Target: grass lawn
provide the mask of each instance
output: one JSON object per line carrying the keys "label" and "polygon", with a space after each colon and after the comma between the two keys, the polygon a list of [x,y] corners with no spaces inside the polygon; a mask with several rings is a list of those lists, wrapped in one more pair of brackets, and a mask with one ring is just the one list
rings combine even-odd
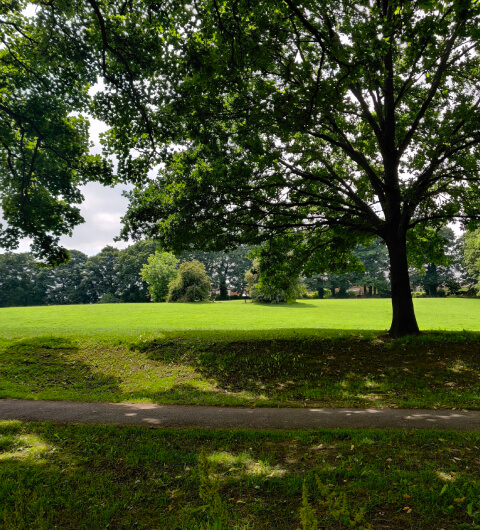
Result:
{"label": "grass lawn", "polygon": [[[347,528],[346,520],[359,516],[358,528],[371,526],[375,529],[474,529],[480,524],[480,434],[364,430],[351,432],[345,431],[250,432],[244,431],[167,430],[161,429],[65,426],[0,421],[0,527],[5,530],[34,529],[193,529],[210,528],[216,516],[223,519],[223,529],[299,529],[303,484],[306,480],[308,502],[322,529]],[[323,486],[318,487],[315,476]]]}
{"label": "grass lawn", "polygon": [[[189,304],[104,304],[81,306],[57,306],[22,308],[0,308],[1,335],[6,338],[29,337],[50,334],[61,336],[87,336],[105,339],[125,337],[156,336],[163,331],[219,330],[229,332],[245,330],[271,331],[296,330],[314,331],[345,330],[361,330],[384,331],[389,328],[391,320],[391,301],[387,299],[349,299],[345,300],[303,300],[293,304],[268,305],[246,304],[241,301]],[[414,299],[415,309],[421,330],[480,331],[480,299]]]}
{"label": "grass lawn", "polygon": [[480,409],[480,333],[455,331],[463,328],[473,330],[479,325],[478,310],[480,301],[469,299],[418,299],[416,305],[419,319],[425,329],[443,328],[440,332],[431,331],[415,338],[392,340],[379,330],[386,327],[389,319],[389,300],[332,300],[306,301],[291,305],[265,306],[235,302],[196,304],[130,304],[0,309],[0,398],[57,399],[92,401],[145,401],[161,403],[255,406],[345,406],[446,407]]}
{"label": "grass lawn", "polygon": [[[480,433],[423,432],[358,430],[265,432],[64,426],[0,422],[0,529],[201,529],[222,529],[309,528],[300,519],[318,520],[317,528],[432,529],[480,529]],[[419,300],[415,300],[420,326],[427,332],[418,337],[393,340],[384,335],[390,319],[389,300],[306,301],[290,306],[257,306],[244,303],[111,305],[0,309],[0,397],[259,406],[376,406],[480,408],[480,322],[476,300]]]}

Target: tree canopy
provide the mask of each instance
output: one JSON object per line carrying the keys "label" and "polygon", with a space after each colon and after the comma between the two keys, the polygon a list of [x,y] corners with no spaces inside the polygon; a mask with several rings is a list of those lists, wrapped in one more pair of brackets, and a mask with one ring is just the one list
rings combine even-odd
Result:
{"label": "tree canopy", "polygon": [[[125,220],[124,236],[161,238],[163,245],[176,251],[191,247],[214,250],[268,242],[263,256],[284,256],[293,272],[341,269],[356,262],[350,250],[377,237],[385,242],[389,253],[393,314],[391,334],[398,335],[418,332],[410,291],[406,241],[427,246],[438,237],[436,229],[454,218],[468,225],[480,217],[480,198],[478,150],[480,135],[479,3],[474,0],[415,0],[372,0],[332,2],[325,0],[224,0],[206,0],[200,4],[173,0],[160,3],[143,0],[115,3],[98,0],[78,0],[75,12],[64,9],[68,24],[60,17],[48,23],[60,31],[73,26],[66,40],[86,52],[73,64],[86,65],[104,79],[105,87],[94,96],[92,112],[111,127],[103,140],[108,152],[118,155],[119,177],[137,182]],[[39,2],[37,19],[64,5],[63,1]],[[73,51],[53,42],[51,49],[71,58]],[[147,169],[161,165],[157,180],[147,179]]]}
{"label": "tree canopy", "polygon": [[181,254],[181,261],[197,260],[204,265],[207,274],[211,280],[213,287],[219,289],[219,299],[228,299],[230,289],[239,294],[243,293],[246,287],[245,273],[251,268],[252,262],[247,256],[250,250],[249,247],[242,246],[228,253],[219,251],[215,252],[191,251],[186,251]]}
{"label": "tree canopy", "polygon": [[16,248],[21,237],[32,238],[32,252],[50,264],[59,264],[67,259],[66,250],[59,245],[60,235],[71,234],[72,229],[83,221],[77,205],[84,200],[79,186],[92,179],[108,183],[113,181],[110,161],[89,153],[88,120],[79,113],[89,108],[88,87],[96,78],[95,69],[89,70],[88,49],[78,37],[80,26],[73,18],[74,11],[63,2],[42,3],[35,17],[28,17],[23,10],[30,2],[16,0],[1,3],[0,11],[0,206],[5,225],[0,225],[0,247]]}

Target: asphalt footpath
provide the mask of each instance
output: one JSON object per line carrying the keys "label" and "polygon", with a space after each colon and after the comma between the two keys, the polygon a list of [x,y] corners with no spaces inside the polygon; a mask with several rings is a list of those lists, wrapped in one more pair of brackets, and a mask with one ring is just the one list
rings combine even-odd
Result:
{"label": "asphalt footpath", "polygon": [[92,424],[175,428],[253,429],[277,430],[300,429],[374,428],[379,429],[430,429],[464,431],[480,431],[480,411],[415,409],[369,408],[362,409],[350,408],[250,408],[162,405],[143,403],[104,403],[0,399],[0,420],[12,420],[46,422],[61,424]]}

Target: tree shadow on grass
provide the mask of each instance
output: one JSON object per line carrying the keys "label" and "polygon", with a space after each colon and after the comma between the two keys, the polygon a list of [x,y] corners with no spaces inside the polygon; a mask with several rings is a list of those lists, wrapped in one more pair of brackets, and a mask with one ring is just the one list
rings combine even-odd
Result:
{"label": "tree shadow on grass", "polygon": [[[478,384],[480,377],[479,334],[469,334],[467,342],[461,334],[442,334],[440,338],[433,335],[413,339],[393,340],[386,338],[362,337],[360,333],[357,337],[278,339],[223,341],[199,341],[184,339],[156,340],[142,344],[141,348],[150,359],[170,364],[188,364],[205,378],[213,382],[229,402],[228,393],[248,393],[251,399],[256,396],[260,399],[288,403],[308,401],[331,404],[366,405],[406,405],[424,402],[427,406],[438,405],[479,407],[480,403]],[[204,391],[190,386],[175,395],[180,401],[183,394],[205,395]]]}
{"label": "tree shadow on grass", "polygon": [[19,341],[5,348],[0,351],[0,396],[16,397],[18,391],[18,397],[38,399],[55,398],[56,393],[60,399],[87,399],[92,390],[102,390],[106,392],[118,392],[119,388],[118,383],[114,377],[96,373],[86,364],[74,356],[78,351],[78,346],[68,338],[48,337],[43,337]]}
{"label": "tree shadow on grass", "polygon": [[315,305],[309,304],[305,302],[298,302],[291,303],[269,303],[255,304],[263,308],[278,308],[299,309],[319,309]]}

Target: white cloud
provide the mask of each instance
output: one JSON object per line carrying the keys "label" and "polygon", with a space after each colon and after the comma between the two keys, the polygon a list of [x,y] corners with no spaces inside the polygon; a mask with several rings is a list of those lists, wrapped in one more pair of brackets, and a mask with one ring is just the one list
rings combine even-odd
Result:
{"label": "white cloud", "polygon": [[81,188],[85,199],[81,207],[81,213],[85,219],[85,223],[75,228],[71,237],[65,236],[61,238],[61,243],[68,248],[82,251],[89,255],[97,254],[105,245],[113,245],[119,248],[123,248],[129,244],[125,242],[114,242],[113,238],[119,235],[121,228],[120,218],[125,214],[129,200],[122,196],[122,191],[128,188],[124,185],[118,185],[113,188],[105,187],[98,183],[89,183]]}

